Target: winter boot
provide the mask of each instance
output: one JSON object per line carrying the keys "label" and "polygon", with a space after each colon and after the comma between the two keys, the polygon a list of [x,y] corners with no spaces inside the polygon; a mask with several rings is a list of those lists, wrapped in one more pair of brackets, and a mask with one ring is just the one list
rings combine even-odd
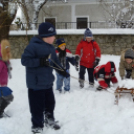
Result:
{"label": "winter boot", "polygon": [[9,102],[4,99],[3,99],[0,107],[0,111],[2,111],[3,112],[5,108],[9,105]]}
{"label": "winter boot", "polygon": [[80,87],[81,88],[85,87],[84,86],[84,81],[80,80],[79,79]]}
{"label": "winter boot", "polygon": [[43,134],[43,128],[37,127],[39,128],[32,128],[32,130],[33,134]]}
{"label": "winter boot", "polygon": [[44,122],[46,127],[51,127],[56,130],[60,129],[60,126],[58,125],[58,121],[56,121],[52,118],[49,119],[47,118],[46,117]]}
{"label": "winter boot", "polygon": [[62,90],[61,89],[57,89],[58,92],[59,90],[59,93],[62,93]]}
{"label": "winter boot", "polygon": [[4,117],[4,113],[3,115],[4,112],[0,112],[0,118],[3,118]]}
{"label": "winter boot", "polygon": [[4,116],[4,109],[8,106],[9,102],[8,102],[4,99],[3,98],[0,106],[0,118],[3,118]]}
{"label": "winter boot", "polygon": [[94,87],[94,83],[89,82],[89,88],[93,88]]}
{"label": "winter boot", "polygon": [[100,86],[98,86],[97,89],[99,91],[101,91],[103,88]]}
{"label": "winter boot", "polygon": [[70,93],[70,90],[64,90],[64,93]]}

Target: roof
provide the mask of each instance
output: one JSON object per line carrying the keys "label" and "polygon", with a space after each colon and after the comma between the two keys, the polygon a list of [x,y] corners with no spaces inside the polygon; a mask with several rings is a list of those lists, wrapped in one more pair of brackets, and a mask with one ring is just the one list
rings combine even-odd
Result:
{"label": "roof", "polygon": [[[56,2],[63,2],[64,3],[65,2],[65,3],[88,3],[89,2],[89,3],[97,3],[103,1],[103,2],[113,2],[113,0],[48,0],[48,2],[53,2],[53,3],[56,3]],[[119,1],[118,0],[116,2],[121,2],[126,0],[119,0]],[[114,1],[115,2],[115,1]]]}

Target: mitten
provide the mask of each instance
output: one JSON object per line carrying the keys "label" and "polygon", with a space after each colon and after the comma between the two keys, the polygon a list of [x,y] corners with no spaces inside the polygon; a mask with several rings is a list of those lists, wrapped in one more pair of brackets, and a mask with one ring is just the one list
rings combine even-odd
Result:
{"label": "mitten", "polygon": [[79,71],[79,58],[80,60],[79,56],[76,56],[75,59],[75,64],[76,62],[75,67],[76,71]]}
{"label": "mitten", "polygon": [[131,71],[127,71],[126,78],[130,79],[129,78],[131,77],[131,73],[133,73]]}
{"label": "mitten", "polygon": [[50,64],[50,60],[47,58],[41,58],[40,61],[40,66],[49,66]]}
{"label": "mitten", "polygon": [[100,59],[95,59],[95,61],[93,67],[95,68],[99,63]]}
{"label": "mitten", "polygon": [[59,71],[57,72],[67,78],[70,76],[69,71],[65,69],[62,70],[64,71]]}

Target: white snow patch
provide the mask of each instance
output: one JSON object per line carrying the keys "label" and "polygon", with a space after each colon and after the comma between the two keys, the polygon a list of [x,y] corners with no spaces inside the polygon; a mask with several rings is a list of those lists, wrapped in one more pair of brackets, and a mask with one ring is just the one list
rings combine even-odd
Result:
{"label": "white snow patch", "polygon": [[[61,125],[61,129],[57,131],[49,128],[44,127],[44,131],[43,134],[133,134],[134,130],[133,131],[134,115],[134,104],[132,101],[131,96],[127,95],[128,96],[122,96],[120,99],[119,105],[117,106],[114,105],[114,94],[105,91],[99,92],[95,92],[94,88],[90,89],[88,84],[85,84],[85,88],[79,90],[79,85],[78,80],[71,78],[71,88],[70,93],[61,94],[55,91],[56,85],[55,86],[56,80],[54,83],[54,90],[56,101],[55,116],[56,120],[59,120],[59,124]],[[12,116],[10,118],[6,118],[0,119],[0,134],[31,134],[31,116],[29,111],[28,98],[25,76],[25,67],[21,65],[20,59],[12,59],[11,62],[13,67],[12,74],[13,78],[9,82],[8,86],[13,90],[14,100],[6,109],[5,112]],[[118,70],[120,57],[112,55],[102,55],[101,59],[100,64],[105,64],[110,60],[115,62],[117,70],[116,75],[120,84],[122,79],[120,79]],[[78,77],[78,73],[72,65],[70,71],[72,76]],[[84,80],[88,80],[87,72]]]}
{"label": "white snow patch", "polygon": [[[91,29],[91,30],[94,36],[95,35],[134,35],[134,30],[132,29]],[[84,35],[85,29],[58,29],[56,30],[58,35],[81,35],[79,34]],[[10,31],[9,35],[19,36],[20,35],[26,35],[26,31],[21,31],[22,30],[18,31]],[[38,34],[38,30],[28,30],[27,33],[27,35],[36,35]]]}
{"label": "white snow patch", "polygon": [[134,88],[134,80],[130,79],[126,79],[128,80],[124,80],[119,83],[119,87],[129,88],[128,89]]}

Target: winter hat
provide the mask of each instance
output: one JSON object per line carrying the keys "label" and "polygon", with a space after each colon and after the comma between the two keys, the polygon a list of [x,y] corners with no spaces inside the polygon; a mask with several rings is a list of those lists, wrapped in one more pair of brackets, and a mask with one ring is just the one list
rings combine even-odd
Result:
{"label": "winter hat", "polygon": [[134,59],[134,51],[132,49],[128,49],[125,53],[125,58],[127,58]]}
{"label": "winter hat", "polygon": [[56,35],[56,31],[54,27],[51,23],[47,22],[44,22],[40,24],[38,30],[38,32],[39,36],[43,38],[44,37],[48,37]]}
{"label": "winter hat", "polygon": [[56,43],[58,47],[62,47],[60,46],[66,45],[64,38],[59,38],[61,39],[57,39]]}
{"label": "winter hat", "polygon": [[85,31],[84,35],[84,39],[86,39],[86,37],[93,37],[92,33],[88,27]]}

